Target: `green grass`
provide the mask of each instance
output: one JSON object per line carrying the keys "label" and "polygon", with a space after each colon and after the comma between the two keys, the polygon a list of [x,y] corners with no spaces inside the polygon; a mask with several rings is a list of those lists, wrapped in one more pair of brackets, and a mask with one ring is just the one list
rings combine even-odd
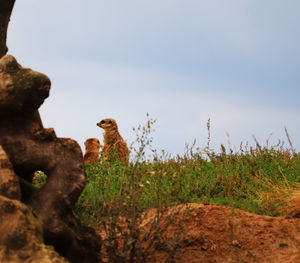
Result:
{"label": "green grass", "polygon": [[[165,221],[163,217],[166,212],[165,208],[170,206],[194,202],[203,202],[231,206],[233,214],[236,207],[257,214],[273,216],[279,216],[283,212],[293,191],[300,188],[300,153],[297,154],[293,147],[286,129],[286,133],[291,149],[284,148],[282,142],[275,146],[260,146],[256,140],[256,148],[242,147],[236,152],[221,145],[221,152],[217,153],[210,149],[210,119],[207,123],[208,133],[208,144],[202,151],[198,147],[194,150],[195,143],[190,147],[186,147],[185,155],[173,157],[163,150],[159,153],[151,148],[154,119],[149,119],[144,127],[140,126],[133,130],[136,134],[136,141],[129,147],[132,155],[129,167],[119,162],[115,153],[110,156],[110,160],[85,166],[88,181],[75,206],[74,211],[75,216],[85,223],[105,232],[104,247],[106,251],[100,255],[111,262],[144,262],[153,252],[156,248],[162,245],[162,235],[177,216],[176,212],[167,216]],[[148,228],[140,226],[147,214],[140,213],[152,207],[157,208],[155,215]],[[48,178],[42,171],[36,171],[33,178],[33,184],[37,187],[42,186]],[[167,249],[170,260],[183,233],[179,231],[175,236],[171,247]],[[145,148],[150,148],[152,156],[146,159]],[[230,238],[233,243],[232,224],[230,226]],[[284,243],[279,243],[280,248],[288,245]]]}
{"label": "green grass", "polygon": [[[210,149],[210,120],[207,124],[208,132],[208,142],[206,147],[202,150],[193,146],[186,148],[186,153],[182,156],[172,157],[163,150],[159,153],[151,148],[152,139],[151,137],[152,127],[155,121],[150,118],[144,127],[140,126],[134,130],[136,134],[136,142],[130,146],[132,156],[130,166],[126,167],[113,156],[110,161],[102,161],[96,164],[85,165],[88,181],[85,188],[75,206],[74,213],[83,223],[91,225],[105,232],[104,246],[105,251],[101,256],[112,262],[143,262],[152,255],[155,248],[162,245],[161,238],[164,232],[177,216],[176,213],[168,215],[164,222],[163,215],[167,215],[165,209],[169,206],[193,202],[208,202],[214,204],[227,205],[232,207],[232,212],[236,208],[262,215],[278,216],[286,205],[293,190],[300,189],[300,154],[295,153],[287,133],[291,149],[283,148],[283,144],[271,147],[267,146],[261,147],[258,143],[255,149],[245,147],[236,152],[221,145],[221,153],[216,153]],[[147,214],[140,213],[154,207],[158,209],[148,228],[140,226]],[[179,232],[174,237],[172,249],[168,249],[168,258],[171,258],[183,233]],[[152,157],[146,158],[145,150],[148,146],[152,152]]]}
{"label": "green grass", "polygon": [[[280,207],[285,206],[289,196],[293,190],[300,187],[300,154],[295,152],[286,129],[286,133],[291,149],[284,148],[283,143],[273,146],[260,146],[256,140],[256,148],[242,147],[236,152],[221,145],[221,153],[216,153],[210,149],[210,119],[207,123],[208,135],[208,145],[202,150],[194,147],[195,143],[190,147],[187,146],[185,155],[173,157],[163,150],[159,153],[151,148],[153,127],[155,121],[147,115],[148,119],[145,125],[132,130],[136,133],[136,141],[129,147],[133,155],[131,164],[127,168],[116,160],[111,162],[102,162],[85,166],[88,178],[88,182],[77,203],[74,210],[76,216],[85,223],[92,224],[108,221],[113,217],[122,217],[134,219],[141,212],[153,207],[159,208],[191,202],[208,202],[214,204],[227,205],[254,213],[264,215],[276,216],[280,215]],[[147,160],[145,151],[149,147],[153,154],[152,158]]]}
{"label": "green grass", "polygon": [[300,160],[298,155],[289,150],[257,147],[259,148],[237,153],[224,153],[216,154],[212,152],[191,151],[182,157],[168,158],[163,154],[152,161],[143,161],[132,164],[127,168],[117,162],[111,163],[107,162],[85,166],[88,177],[88,182],[75,208],[76,215],[82,220],[88,223],[93,223],[101,221],[103,217],[113,214],[125,215],[134,211],[143,211],[147,208],[174,205],[185,203],[205,201],[215,204],[228,205],[254,213],[275,216],[279,216],[278,207],[285,205],[286,199],[292,189],[298,187],[300,183]]}

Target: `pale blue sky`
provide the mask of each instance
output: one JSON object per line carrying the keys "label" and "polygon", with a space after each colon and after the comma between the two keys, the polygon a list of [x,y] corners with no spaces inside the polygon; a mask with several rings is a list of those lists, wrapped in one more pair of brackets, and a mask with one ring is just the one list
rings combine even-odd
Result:
{"label": "pale blue sky", "polygon": [[83,148],[84,139],[91,137],[102,138],[102,131],[95,124],[103,118],[111,117],[117,120],[122,135],[129,142],[135,139],[131,128],[145,122],[147,111],[156,121],[154,137],[154,147],[159,150],[163,148],[174,154],[183,152],[185,144],[197,139],[197,145],[204,147],[207,142],[206,121],[211,118],[212,146],[217,151],[221,143],[227,144],[226,130],[229,134],[232,146],[238,147],[241,141],[254,145],[252,134],[263,144],[272,132],[271,144],[282,138],[288,144],[283,130],[286,125],[296,150],[300,150],[300,73],[300,1],[259,0],[221,0],[217,1],[191,0],[117,0],[113,1],[95,0],[50,0],[16,0],[9,28],[8,41],[9,53],[14,55],[22,65],[47,74],[52,80],[51,94],[40,110],[45,127],[54,127],[58,136],[75,138]]}

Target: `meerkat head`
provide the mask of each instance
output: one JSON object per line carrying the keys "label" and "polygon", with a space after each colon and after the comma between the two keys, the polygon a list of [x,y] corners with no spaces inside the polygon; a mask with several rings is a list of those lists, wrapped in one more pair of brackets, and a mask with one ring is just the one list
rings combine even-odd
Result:
{"label": "meerkat head", "polygon": [[85,147],[86,151],[99,150],[99,149],[101,146],[99,140],[96,138],[90,138],[86,140],[84,144],[85,144]]}
{"label": "meerkat head", "polygon": [[102,128],[106,131],[108,131],[117,130],[118,128],[116,121],[114,119],[108,118],[109,119],[104,119],[100,121],[100,122],[96,125]]}

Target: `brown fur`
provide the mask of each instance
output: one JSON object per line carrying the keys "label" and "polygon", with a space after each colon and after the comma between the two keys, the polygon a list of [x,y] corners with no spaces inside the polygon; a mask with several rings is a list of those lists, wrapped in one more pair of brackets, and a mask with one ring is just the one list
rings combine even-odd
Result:
{"label": "brown fur", "polygon": [[83,158],[85,164],[92,163],[96,163],[100,161],[99,155],[100,143],[98,139],[96,138],[90,138],[85,141],[85,153]]}
{"label": "brown fur", "polygon": [[104,133],[103,137],[104,141],[104,145],[102,150],[102,154],[105,160],[109,160],[109,155],[115,150],[119,158],[127,167],[129,163],[129,152],[128,147],[126,143],[119,133],[117,124],[115,120],[113,119],[104,119],[96,125],[104,129]]}

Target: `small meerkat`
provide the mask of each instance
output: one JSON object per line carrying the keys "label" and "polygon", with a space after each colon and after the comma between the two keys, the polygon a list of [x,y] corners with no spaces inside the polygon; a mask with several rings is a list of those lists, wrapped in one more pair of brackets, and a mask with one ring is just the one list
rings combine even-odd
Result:
{"label": "small meerkat", "polygon": [[85,164],[92,163],[96,163],[100,161],[99,155],[100,143],[98,139],[96,138],[90,138],[85,141],[85,153],[83,158]]}
{"label": "small meerkat", "polygon": [[103,119],[96,125],[104,129],[103,142],[103,146],[102,153],[105,160],[108,160],[110,154],[115,150],[117,154],[119,159],[127,166],[129,165],[129,151],[128,147],[126,143],[119,133],[117,124],[115,120],[110,118],[106,119]]}

